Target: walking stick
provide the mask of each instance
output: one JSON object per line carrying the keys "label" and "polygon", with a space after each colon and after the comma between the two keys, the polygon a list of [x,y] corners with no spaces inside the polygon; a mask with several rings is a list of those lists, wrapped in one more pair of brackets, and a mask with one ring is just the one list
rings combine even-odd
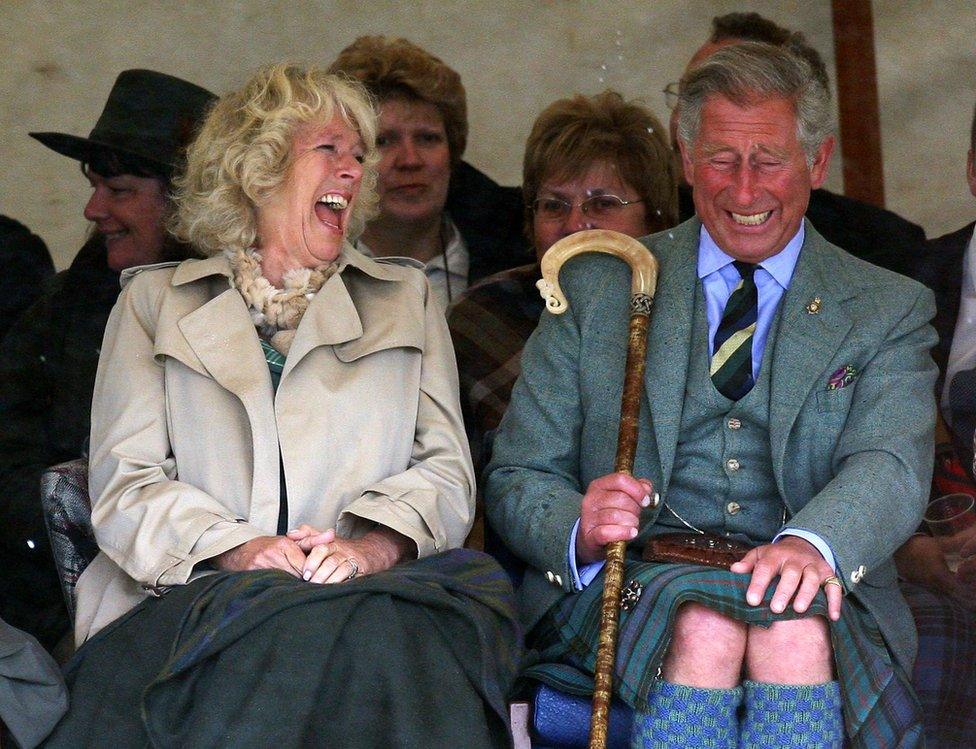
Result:
{"label": "walking stick", "polygon": [[[627,262],[632,272],[629,334],[616,457],[614,470],[632,475],[636,448],[641,395],[644,376],[648,322],[657,280],[658,268],[657,260],[646,247],[632,237],[610,230],[587,230],[567,236],[550,247],[541,261],[542,279],[536,283],[550,312],[562,315],[569,307],[558,283],[558,272],[564,263],[575,256],[589,252],[601,252],[613,255]],[[599,643],[595,666],[593,703],[590,727],[589,749],[604,749],[606,745],[620,603],[624,572],[625,540],[606,545],[606,570],[600,617]]]}

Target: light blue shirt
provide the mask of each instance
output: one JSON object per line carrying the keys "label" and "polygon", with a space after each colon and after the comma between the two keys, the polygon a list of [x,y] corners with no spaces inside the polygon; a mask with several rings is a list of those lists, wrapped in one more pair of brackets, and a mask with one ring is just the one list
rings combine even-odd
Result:
{"label": "light blue shirt", "polygon": [[[753,379],[757,380],[762,362],[766,341],[779,304],[790,284],[805,236],[805,225],[801,222],[799,230],[781,251],[760,263],[753,274],[758,293],[758,314],[752,353]],[[697,274],[702,283],[705,299],[709,333],[709,352],[711,356],[715,333],[720,323],[726,303],[741,279],[733,264],[735,259],[721,250],[702,224],[700,235],[697,268]],[[577,569],[575,541],[579,525],[579,518],[571,531],[568,547],[568,561],[576,588],[580,590],[590,583],[602,568],[604,561],[596,562]],[[773,542],[785,535],[795,535],[813,544],[836,572],[835,558],[828,544],[818,534],[802,529],[787,529],[778,533]]]}

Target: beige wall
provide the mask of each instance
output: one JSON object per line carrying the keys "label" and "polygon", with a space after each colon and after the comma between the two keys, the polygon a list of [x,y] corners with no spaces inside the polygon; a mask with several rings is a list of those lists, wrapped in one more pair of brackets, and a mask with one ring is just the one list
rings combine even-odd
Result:
{"label": "beige wall", "polygon": [[[1,0],[0,5],[0,46],[6,54],[0,73],[0,211],[26,223],[46,239],[60,268],[67,264],[79,246],[86,226],[80,214],[89,190],[74,163],[40,146],[25,134],[32,129],[88,134],[119,69],[145,66],[178,75],[220,92],[241,82],[249,71],[265,62],[284,58],[326,64],[359,33],[402,34],[441,56],[460,72],[468,91],[471,128],[467,158],[503,183],[518,182],[523,144],[533,117],[550,101],[574,92],[594,93],[610,86],[633,98],[643,99],[662,119],[667,116],[660,90],[679,75],[684,63],[705,36],[712,15],[750,8],[804,32],[832,66],[830,2],[686,2],[675,0],[467,0],[273,2],[268,0],[198,0],[193,3],[152,0],[29,0]],[[969,120],[976,95],[976,5],[970,0],[874,0],[888,206],[924,226],[931,236],[954,228],[976,216],[976,201],[966,190],[963,170]],[[839,169],[835,169],[827,186],[840,190]]]}

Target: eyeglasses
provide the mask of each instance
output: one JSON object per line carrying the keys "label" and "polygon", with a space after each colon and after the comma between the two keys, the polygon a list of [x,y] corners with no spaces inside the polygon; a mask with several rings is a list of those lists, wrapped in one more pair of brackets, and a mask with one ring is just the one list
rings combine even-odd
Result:
{"label": "eyeglasses", "polygon": [[680,94],[679,86],[679,82],[669,82],[662,91],[664,93],[666,106],[672,110],[677,106]]}
{"label": "eyeglasses", "polygon": [[[640,198],[634,200],[626,201],[615,195],[609,194],[600,194],[589,197],[578,204],[582,213],[591,218],[597,219],[611,217],[624,207],[644,201]],[[551,197],[536,198],[533,204],[534,213],[541,219],[545,221],[563,220],[569,216],[575,204],[559,198]]]}

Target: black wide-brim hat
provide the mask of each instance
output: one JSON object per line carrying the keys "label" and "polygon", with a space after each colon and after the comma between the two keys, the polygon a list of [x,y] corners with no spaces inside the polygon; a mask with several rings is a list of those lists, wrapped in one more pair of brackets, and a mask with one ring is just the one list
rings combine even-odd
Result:
{"label": "black wide-brim hat", "polygon": [[156,167],[164,174],[171,175],[177,166],[203,117],[216,97],[206,89],[171,75],[145,69],[130,69],[119,74],[97,123],[87,138],[59,132],[32,132],[28,134],[56,152],[85,163],[90,163],[107,154],[140,161]]}

